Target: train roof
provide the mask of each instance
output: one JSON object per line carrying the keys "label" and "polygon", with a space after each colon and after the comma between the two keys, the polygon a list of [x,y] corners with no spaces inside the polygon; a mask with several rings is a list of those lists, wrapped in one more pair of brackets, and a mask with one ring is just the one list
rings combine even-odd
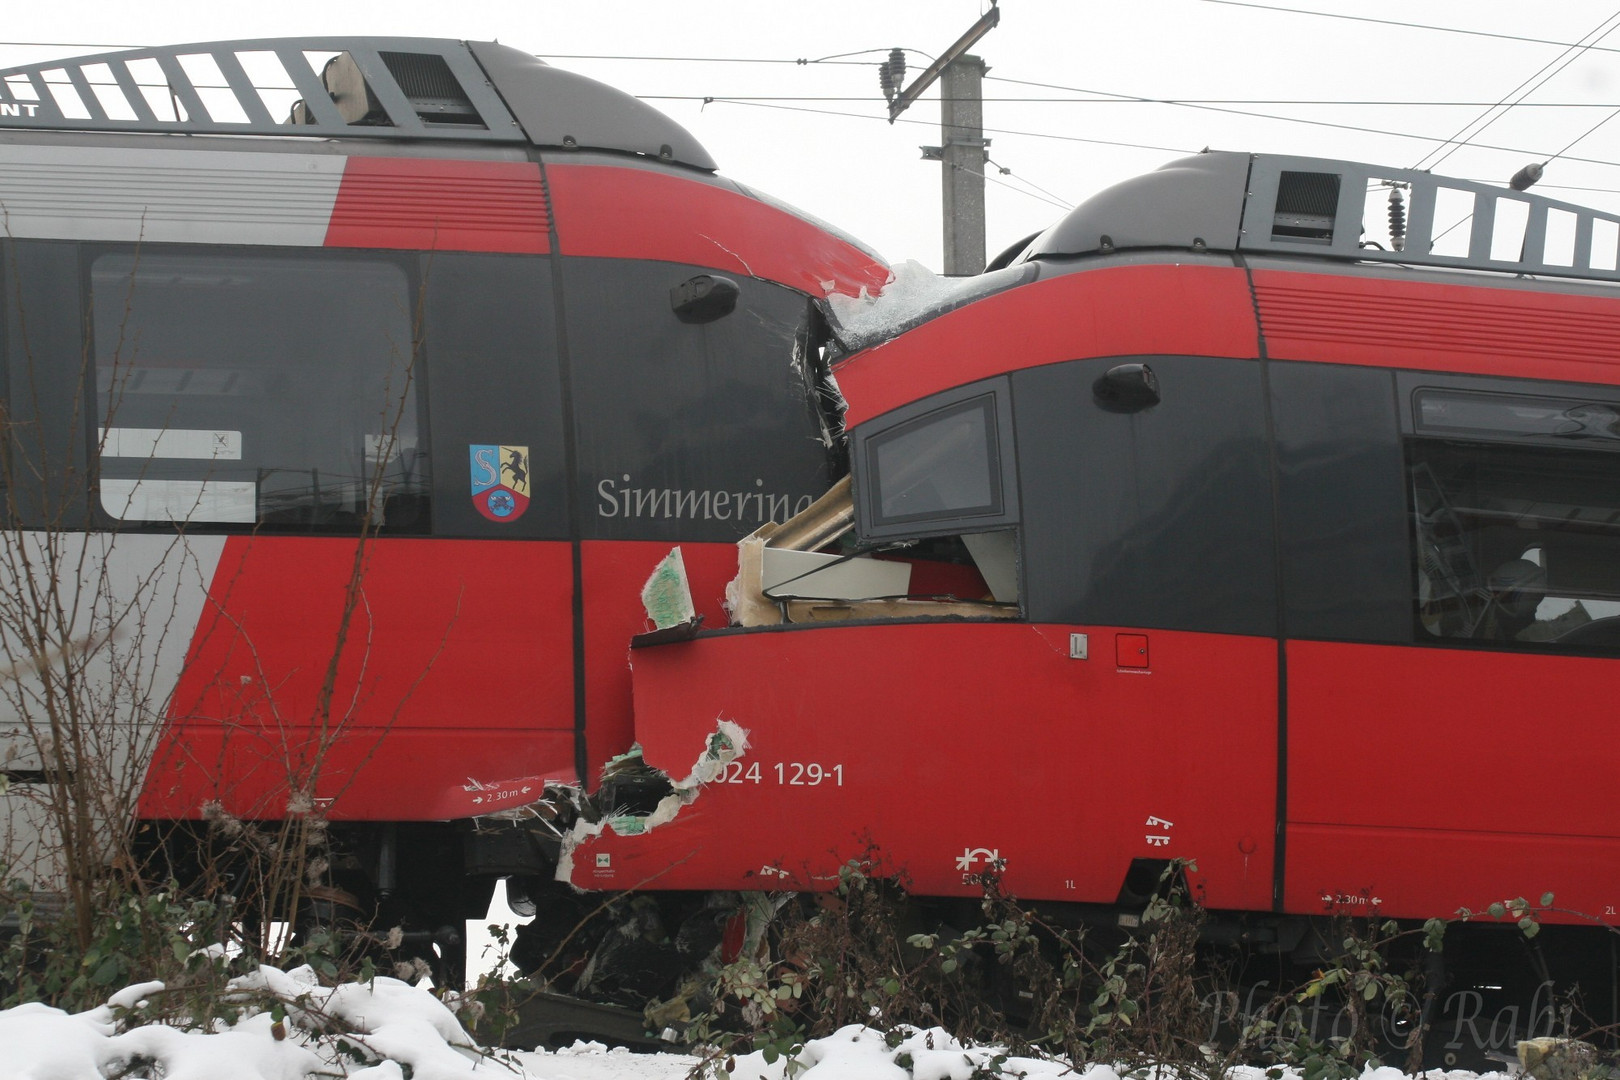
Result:
{"label": "train roof", "polygon": [[0,70],[0,129],[452,141],[525,144],[537,147],[621,152],[709,171],[718,167],[702,145],[679,124],[631,95],[498,43],[419,38],[335,36],[242,40],[121,51]]}
{"label": "train roof", "polygon": [[[1147,249],[1309,256],[1332,260],[1620,281],[1620,216],[1546,198],[1525,191],[1419,171],[1338,160],[1274,155],[1207,151],[1120,183],[1093,196],[1027,245],[1012,261],[1021,262]],[[1391,188],[1401,192],[1404,245],[1397,249],[1369,242],[1365,223],[1374,211],[1369,195],[1386,201]]]}

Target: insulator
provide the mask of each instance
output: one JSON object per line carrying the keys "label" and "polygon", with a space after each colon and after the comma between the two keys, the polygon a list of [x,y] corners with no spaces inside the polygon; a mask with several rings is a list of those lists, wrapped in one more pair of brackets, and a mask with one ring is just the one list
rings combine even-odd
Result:
{"label": "insulator", "polygon": [[1406,232],[1406,210],[1400,188],[1392,187],[1390,191],[1388,215],[1389,223],[1389,232],[1392,249],[1403,252]]}
{"label": "insulator", "polygon": [[1544,174],[1544,166],[1540,163],[1532,162],[1519,170],[1509,181],[1510,189],[1517,191],[1525,191],[1539,181]]}
{"label": "insulator", "polygon": [[880,67],[880,84],[887,100],[893,101],[898,95],[903,87],[906,73],[906,57],[903,49],[897,47],[892,49],[887,60]]}

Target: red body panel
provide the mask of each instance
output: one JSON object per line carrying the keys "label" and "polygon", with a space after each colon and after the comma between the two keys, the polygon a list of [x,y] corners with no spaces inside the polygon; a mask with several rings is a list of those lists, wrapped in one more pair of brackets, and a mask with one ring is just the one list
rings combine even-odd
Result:
{"label": "red body panel", "polygon": [[[570,545],[559,542],[374,540],[364,575],[364,604],[356,615],[337,675],[332,710],[343,733],[326,748],[316,791],[337,819],[442,820],[488,812],[490,800],[533,802],[543,779],[576,782]],[[353,560],[352,540],[242,536],[228,541],[143,797],[143,817],[192,817],[213,800],[241,816],[279,816],[289,783],[284,746],[302,748],[301,763],[321,752],[319,702]],[[671,548],[666,542],[596,542],[582,544],[590,787],[606,759],[626,751],[633,740],[628,641],[647,627],[638,595],[651,569]],[[695,602],[710,624],[724,624],[723,593],[736,568],[734,544],[682,544]]]}
{"label": "red body panel", "polygon": [[1620,383],[1620,325],[1613,298],[1398,280],[1255,270],[1255,295],[1269,354],[1273,358],[1443,371],[1510,374],[1516,377],[1596,383]]}
{"label": "red body panel", "polygon": [[[535,777],[574,778],[571,551],[566,543],[405,539],[372,541],[363,572],[363,600],[350,622],[324,718],[322,700],[355,554],[354,540],[242,536],[229,539],[213,580],[140,807],[143,817],[191,817],[215,799],[239,816],[280,816],[290,780],[281,762],[289,756],[307,766],[324,754],[315,791],[336,818],[417,820],[466,815],[479,785]],[[353,783],[359,766],[366,765],[366,783]]]}
{"label": "red body panel", "polygon": [[848,402],[847,423],[851,426],[940,391],[1010,371],[1087,357],[1177,354],[1251,358],[1257,354],[1258,336],[1244,271],[1233,268],[1167,265],[1114,267],[1061,275],[997,294],[929,321],[895,340],[857,354],[837,368],[837,378]]}
{"label": "red body panel", "polygon": [[875,291],[888,279],[889,269],[866,253],[811,222],[769,204],[714,184],[640,169],[603,166],[548,164],[546,171],[558,223],[561,254],[660,260],[708,267],[776,282],[817,297],[836,291],[856,295],[863,287]]}
{"label": "red body panel", "polygon": [[1620,862],[1620,816],[1613,807],[1613,779],[1620,774],[1620,744],[1613,738],[1613,660],[1454,649],[1292,642],[1288,645],[1288,830],[1286,900],[1289,910],[1323,910],[1323,895],[1357,904],[1377,896],[1383,914],[1421,917],[1554,890],[1559,907],[1595,914],[1620,908],[1613,867]]}
{"label": "red body panel", "polygon": [[549,251],[549,216],[538,164],[528,163],[355,156],[348,158],[326,236],[326,246],[485,252],[542,253]]}
{"label": "red body panel", "polygon": [[[1154,631],[1151,669],[1116,668],[1112,629],[975,623],[892,624],[754,631],[641,650],[633,654],[638,729],[647,761],[678,779],[688,775],[721,718],[746,728],[750,745],[722,782],[709,783],[672,821],[640,835],[603,834],[574,851],[574,883],[599,888],[828,888],[846,860],[875,853],[886,870],[903,873],[920,894],[975,895],[978,887],[964,880],[993,857],[1005,860],[1005,887],[1022,898],[1112,902],[1133,858],[1196,857],[1211,905],[1241,908],[1270,906],[1275,798],[1275,643],[1267,640]],[[1093,660],[1070,659],[1070,632],[1089,632]],[[811,763],[822,767],[822,783],[809,784]]]}
{"label": "red body panel", "polygon": [[[603,763],[628,749],[635,739],[631,689],[631,638],[650,629],[640,597],[641,589],[661,559],[671,551],[670,543],[653,541],[595,541],[582,545],[585,610],[585,664],[588,714],[586,786],[594,790]],[[724,626],[727,618],[722,605],[726,585],[737,574],[737,548],[731,543],[687,543],[680,545],[697,614],[703,615],[706,626]]]}

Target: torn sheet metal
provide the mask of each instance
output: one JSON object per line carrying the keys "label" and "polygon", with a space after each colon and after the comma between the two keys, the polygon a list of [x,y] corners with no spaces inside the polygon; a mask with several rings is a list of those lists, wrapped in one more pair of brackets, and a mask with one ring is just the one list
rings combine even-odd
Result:
{"label": "torn sheet metal", "polygon": [[681,549],[678,545],[663,558],[643,586],[640,596],[649,621],[656,630],[668,630],[675,627],[694,623],[697,617]]}
{"label": "torn sheet metal", "polygon": [[615,888],[638,887],[645,883],[612,881],[611,863],[593,862],[594,873],[576,874],[576,854],[602,836],[640,837],[672,821],[682,809],[698,799],[704,786],[720,778],[728,767],[745,753],[748,747],[748,733],[736,723],[722,718],[718,720],[701,753],[685,778],[672,783],[672,789],[648,815],[613,814],[595,822],[579,820],[564,838],[556,873],[557,880],[588,886]]}

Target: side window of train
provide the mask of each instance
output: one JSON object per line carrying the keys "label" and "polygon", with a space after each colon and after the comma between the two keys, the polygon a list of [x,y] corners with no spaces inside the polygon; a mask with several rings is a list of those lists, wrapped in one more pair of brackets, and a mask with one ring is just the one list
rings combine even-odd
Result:
{"label": "side window of train", "polygon": [[391,257],[332,252],[258,253],[150,249],[101,252],[89,265],[99,458],[97,508],[108,517],[133,524],[162,523],[325,532],[354,531],[367,518],[390,533],[427,531],[430,482],[426,441],[418,406],[421,358],[413,340],[415,297],[406,263]]}
{"label": "side window of train", "polygon": [[859,430],[852,449],[857,530],[863,543],[880,545],[889,541],[924,541],[907,549],[912,557],[961,562],[976,569],[987,592],[1000,604],[1018,600],[1016,545],[1012,529],[1020,522],[1010,385],[1004,377],[958,389],[909,405]]}
{"label": "side window of train", "polygon": [[1411,409],[1407,464],[1414,547],[1415,608],[1418,638],[1554,649],[1620,650],[1620,398],[1576,396],[1569,387],[1483,388],[1477,385],[1406,387]]}
{"label": "side window of train", "polygon": [[860,434],[854,446],[857,485],[861,492],[857,518],[863,538],[920,537],[1007,526],[1017,521],[1017,495],[1014,481],[1010,397],[1004,378],[947,393],[900,409]]}

